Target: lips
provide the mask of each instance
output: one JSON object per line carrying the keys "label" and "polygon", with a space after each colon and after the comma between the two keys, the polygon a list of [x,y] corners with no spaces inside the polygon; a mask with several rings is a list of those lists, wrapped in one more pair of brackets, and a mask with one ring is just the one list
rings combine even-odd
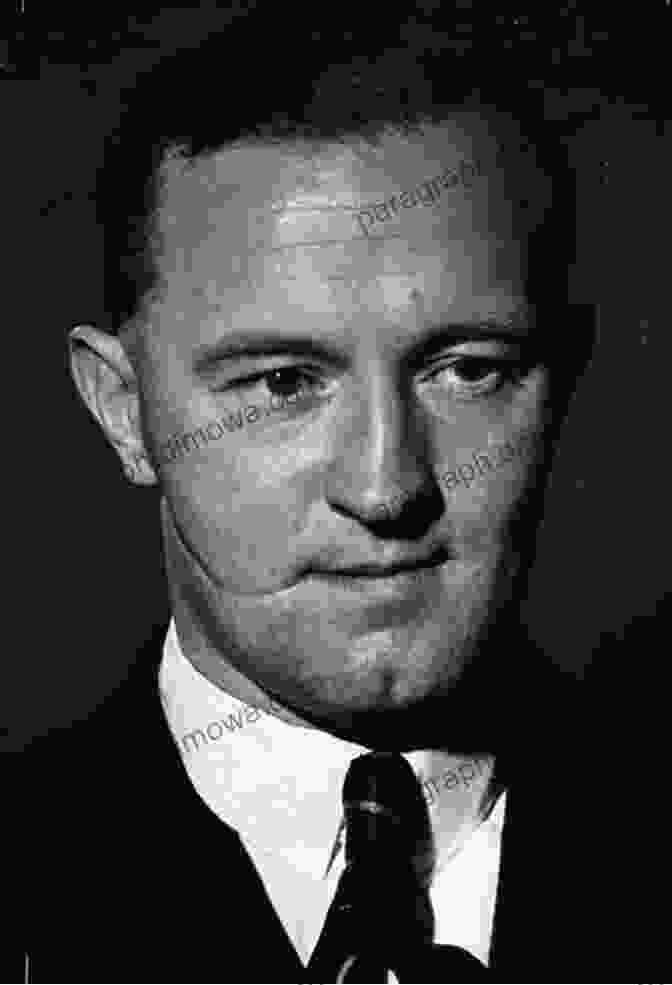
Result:
{"label": "lips", "polygon": [[363,578],[388,578],[403,573],[408,573],[428,568],[432,568],[449,560],[450,555],[444,548],[440,548],[428,554],[408,556],[391,560],[387,563],[371,562],[345,566],[312,566],[309,573],[324,576]]}

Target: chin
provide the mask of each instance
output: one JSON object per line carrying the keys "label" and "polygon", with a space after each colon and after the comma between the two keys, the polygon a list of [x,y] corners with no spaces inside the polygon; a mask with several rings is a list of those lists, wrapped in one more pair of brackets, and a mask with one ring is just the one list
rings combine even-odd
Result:
{"label": "chin", "polygon": [[306,652],[297,666],[301,691],[317,708],[355,712],[392,712],[415,706],[433,693],[449,691],[457,685],[469,657],[469,643],[462,638],[451,641],[440,625],[425,624],[420,627],[383,631],[361,637],[344,647],[324,645],[318,659]]}
{"label": "chin", "polygon": [[406,648],[398,638],[399,650],[390,644],[382,648],[380,639],[360,641],[357,648],[341,654],[340,672],[306,674],[306,663],[296,665],[293,677],[278,681],[274,696],[307,722],[336,736],[374,750],[403,752],[423,748],[445,748],[456,754],[489,755],[493,752],[507,704],[506,694],[514,668],[507,652],[505,660],[500,645],[502,637],[497,627],[480,626],[473,636],[444,636],[443,646],[435,646],[425,639]]}
{"label": "chin", "polygon": [[461,695],[463,678],[477,651],[483,605],[468,607],[444,604],[400,625],[373,630],[329,618],[325,611],[257,609],[249,600],[242,606],[238,603],[210,608],[210,639],[217,651],[269,696],[312,725],[370,748],[402,750],[440,741],[445,731],[441,720],[445,711],[466,701]]}

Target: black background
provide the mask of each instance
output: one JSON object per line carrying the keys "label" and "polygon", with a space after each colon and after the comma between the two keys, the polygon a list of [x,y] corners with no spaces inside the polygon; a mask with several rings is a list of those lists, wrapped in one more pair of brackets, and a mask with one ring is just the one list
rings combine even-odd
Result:
{"label": "black background", "polygon": [[[107,325],[101,305],[102,241],[93,216],[93,196],[103,137],[114,121],[121,87],[132,84],[134,74],[177,46],[194,44],[227,21],[227,10],[212,3],[163,9],[155,3],[129,13],[118,2],[112,11],[62,2],[50,9],[27,1],[6,14],[0,40],[0,102],[2,133],[0,200],[4,222],[4,392],[10,398],[4,424],[4,483],[12,504],[5,506],[6,534],[0,746],[17,750],[30,738],[83,717],[115,686],[138,647],[170,615],[160,557],[158,493],[128,484],[117,459],[76,394],[67,369],[66,332],[84,320]],[[577,391],[558,450],[525,618],[534,637],[555,662],[593,683],[597,696],[631,724],[633,707],[645,718],[668,653],[661,606],[669,581],[670,466],[668,460],[671,380],[669,296],[669,125],[667,109],[669,6],[663,1],[608,11],[600,5],[567,4],[552,11],[521,5],[505,13],[476,13],[469,3],[455,5],[456,37],[486,31],[523,52],[544,84],[548,115],[565,124],[578,177],[578,260],[573,299],[598,304],[598,339],[594,358]],[[241,92],[262,71],[251,55],[241,60]],[[241,93],[223,93],[219,111]]]}

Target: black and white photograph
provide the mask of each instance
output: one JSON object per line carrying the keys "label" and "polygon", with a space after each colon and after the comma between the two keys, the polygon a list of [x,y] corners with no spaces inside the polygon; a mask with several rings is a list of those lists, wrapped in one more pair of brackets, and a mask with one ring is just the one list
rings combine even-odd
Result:
{"label": "black and white photograph", "polygon": [[541,5],[422,0],[394,5],[237,3],[53,5],[17,0],[0,15],[0,91],[7,311],[5,381],[15,425],[6,435],[17,460],[6,468],[9,565],[0,700],[5,909],[0,937],[0,981],[11,983],[619,982],[668,974],[668,810],[665,789],[670,532],[670,193],[669,3]]}

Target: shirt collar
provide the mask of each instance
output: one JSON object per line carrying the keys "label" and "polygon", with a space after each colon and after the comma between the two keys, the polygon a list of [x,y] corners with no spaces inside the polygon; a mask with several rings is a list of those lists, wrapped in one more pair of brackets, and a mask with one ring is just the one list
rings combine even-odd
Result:
{"label": "shirt collar", "polygon": [[[325,876],[342,818],[341,799],[342,785],[351,760],[369,749],[314,728],[290,724],[265,711],[255,709],[230,696],[199,673],[182,652],[174,623],[170,623],[159,673],[159,689],[165,716],[195,789],[212,810],[247,842],[291,860],[296,869],[319,879]],[[475,827],[472,821],[454,838],[444,836],[452,789],[457,793],[462,783],[485,788],[489,769],[467,760],[457,767],[452,756],[439,750],[420,750],[402,753],[423,784],[435,843],[437,871],[455,854]],[[503,810],[494,809],[485,823],[495,831],[501,830]]]}

